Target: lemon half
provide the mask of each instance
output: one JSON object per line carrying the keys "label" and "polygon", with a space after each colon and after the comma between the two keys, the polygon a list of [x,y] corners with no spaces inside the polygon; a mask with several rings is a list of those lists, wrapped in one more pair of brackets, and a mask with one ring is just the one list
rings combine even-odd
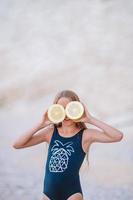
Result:
{"label": "lemon half", "polygon": [[53,122],[54,123],[58,123],[63,121],[65,117],[65,111],[63,106],[58,104],[53,104],[49,107],[48,112],[48,116],[49,120]]}
{"label": "lemon half", "polygon": [[67,117],[73,120],[77,120],[81,118],[84,112],[84,108],[82,104],[78,101],[72,101],[68,103],[65,110],[66,111],[66,115],[69,116]]}

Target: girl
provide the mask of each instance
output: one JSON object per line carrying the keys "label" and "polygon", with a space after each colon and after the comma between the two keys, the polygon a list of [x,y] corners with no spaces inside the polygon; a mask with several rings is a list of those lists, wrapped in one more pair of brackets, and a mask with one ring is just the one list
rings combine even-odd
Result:
{"label": "girl", "polygon": [[[83,200],[83,195],[81,186],[80,182],[79,171],[85,156],[89,150],[91,144],[95,142],[107,143],[116,142],[120,141],[123,137],[123,133],[115,128],[99,120],[92,116],[88,111],[86,107],[82,102],[85,110],[84,114],[79,121],[75,122],[67,117],[61,123],[55,124],[51,123],[48,118],[47,111],[45,112],[42,121],[37,124],[36,126],[20,137],[18,139],[13,145],[14,148],[18,149],[36,145],[43,142],[47,142],[49,144],[47,160],[44,180],[43,191],[43,200]],[[80,100],[76,93],[70,90],[64,90],[57,94],[53,103],[57,103],[62,105],[65,108],[67,104],[71,101],[80,101]],[[85,123],[89,123],[101,129],[101,130],[94,129],[86,127]]]}

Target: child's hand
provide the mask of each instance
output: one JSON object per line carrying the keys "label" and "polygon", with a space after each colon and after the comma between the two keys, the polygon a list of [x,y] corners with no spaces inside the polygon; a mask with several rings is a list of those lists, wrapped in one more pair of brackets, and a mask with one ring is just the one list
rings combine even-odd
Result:
{"label": "child's hand", "polygon": [[84,107],[84,113],[82,117],[78,120],[76,120],[76,122],[80,122],[89,123],[92,117],[90,113],[88,112],[87,108],[84,103],[80,101]]}
{"label": "child's hand", "polygon": [[43,117],[41,123],[42,127],[49,126],[47,125],[54,124],[49,120],[48,115],[48,108],[43,115]]}

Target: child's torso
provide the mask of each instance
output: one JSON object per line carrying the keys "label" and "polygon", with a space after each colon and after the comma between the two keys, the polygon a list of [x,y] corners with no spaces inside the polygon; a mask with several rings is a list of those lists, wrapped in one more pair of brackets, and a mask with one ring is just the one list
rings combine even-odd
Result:
{"label": "child's torso", "polygon": [[77,134],[71,137],[64,137],[60,135],[56,126],[54,126],[54,131],[49,145],[48,152],[47,160],[46,164],[45,177],[53,178],[55,179],[57,175],[63,179],[63,178],[67,178],[70,176],[74,176],[79,174],[79,170],[83,162],[85,155],[85,153],[82,148],[82,137],[84,128],[80,130]]}

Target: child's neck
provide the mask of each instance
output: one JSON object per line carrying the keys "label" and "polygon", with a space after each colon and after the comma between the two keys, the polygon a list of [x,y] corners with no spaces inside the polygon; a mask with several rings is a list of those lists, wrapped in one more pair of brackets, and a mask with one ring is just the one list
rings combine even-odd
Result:
{"label": "child's neck", "polygon": [[74,133],[77,129],[78,128],[74,125],[62,125],[62,127],[60,127],[62,134],[65,134]]}

